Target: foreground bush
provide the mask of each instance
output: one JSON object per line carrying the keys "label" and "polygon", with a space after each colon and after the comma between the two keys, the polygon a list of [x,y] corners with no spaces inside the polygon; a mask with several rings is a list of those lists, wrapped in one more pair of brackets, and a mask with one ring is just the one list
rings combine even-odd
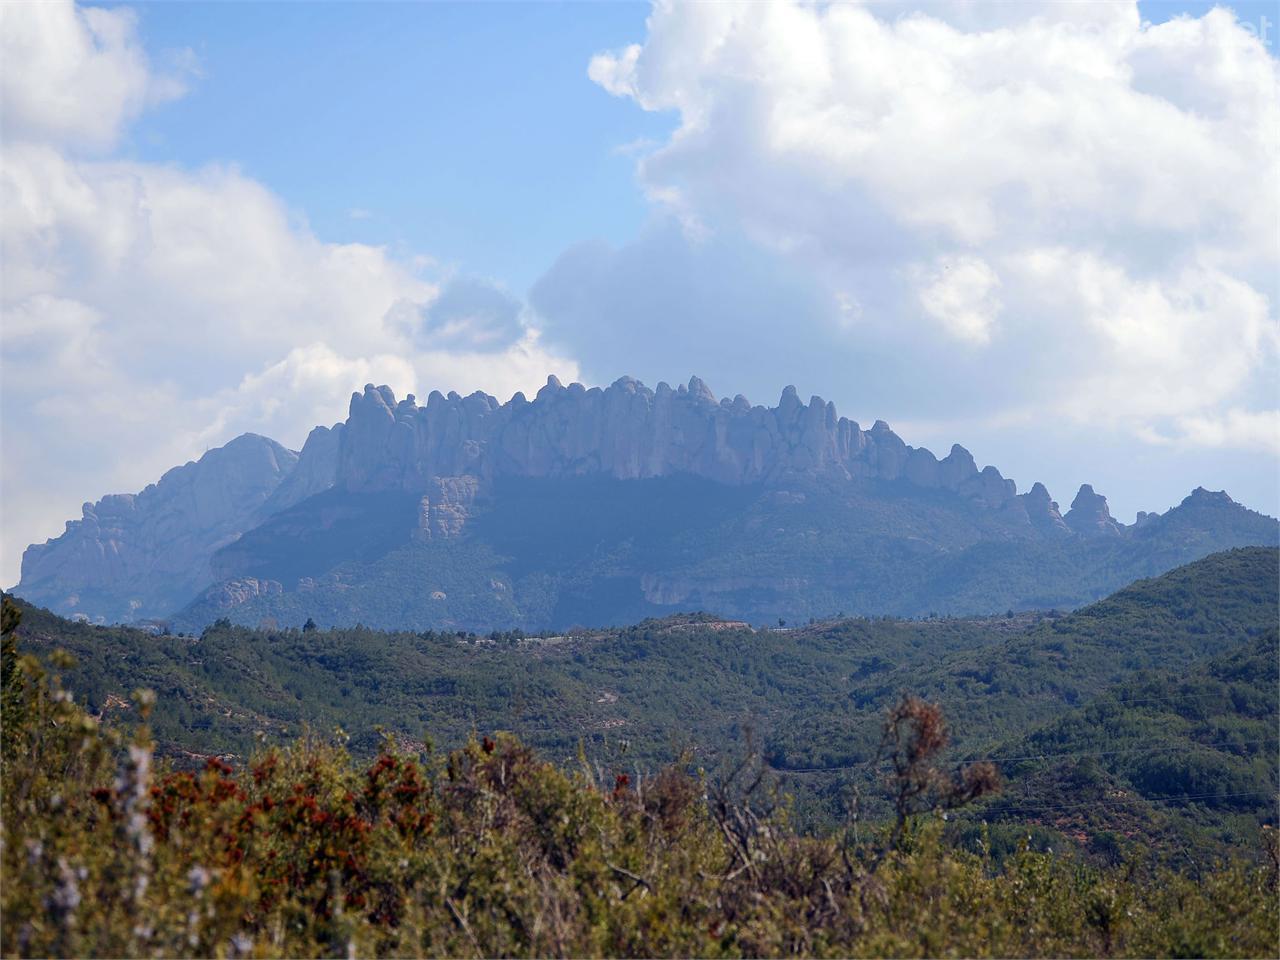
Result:
{"label": "foreground bush", "polygon": [[674,767],[638,782],[555,768],[510,737],[485,738],[443,758],[387,748],[371,765],[356,764],[335,739],[304,738],[286,750],[265,750],[239,771],[214,759],[200,772],[155,772],[145,728],[126,736],[106,730],[76,707],[58,682],[6,643],[3,661],[3,952],[23,956],[635,955],[1275,956],[1279,918],[1275,869],[1228,863],[1194,878],[1133,863],[1103,870],[1024,849],[997,865],[991,856],[950,850],[940,842],[940,820],[929,810],[959,803],[985,789],[982,777],[947,781],[919,762],[942,737],[926,705],[905,702],[887,724],[902,815],[873,842],[854,846],[846,836],[798,836],[781,813],[762,813],[752,791],[717,788]]}

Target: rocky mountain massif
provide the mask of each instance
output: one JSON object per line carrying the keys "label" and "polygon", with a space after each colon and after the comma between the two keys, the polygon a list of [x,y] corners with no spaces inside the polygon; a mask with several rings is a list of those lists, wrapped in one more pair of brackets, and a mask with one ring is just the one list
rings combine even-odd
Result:
{"label": "rocky mountain massif", "polygon": [[1277,522],[1201,489],[1164,515],[1142,514],[1132,527],[1114,521],[1103,498],[1085,484],[1064,516],[1042,483],[1019,495],[1015,484],[956,444],[944,459],[906,444],[881,420],[866,431],[816,396],[806,405],[789,386],[776,407],[752,406],[743,396],[718,400],[697,377],[675,389],[622,378],[606,389],[562,386],[553,376],[533,399],[432,393],[424,405],[372,384],[353,396],[346,423],[314,429],[299,455],[250,434],[167,474],[136,497],[111,496],[86,507],[62,536],[25,552],[18,595],[64,614],[111,621],[172,618],[175,626],[194,628],[221,616],[254,624],[261,620],[479,629],[614,623],[696,607],[755,621],[838,613],[988,612],[1014,607],[1079,605],[1126,583],[1227,547],[1280,542]]}
{"label": "rocky mountain massif", "polygon": [[93,619],[128,621],[178,608],[212,580],[209,562],[213,553],[294,500],[278,497],[283,481],[296,475],[299,455],[270,439],[247,433],[207,453],[200,460],[173,469],[137,495],[110,495],[82,506],[82,519],[67,521],[65,534],[49,542],[29,546],[22,557],[21,589],[52,608],[70,614],[84,612]]}

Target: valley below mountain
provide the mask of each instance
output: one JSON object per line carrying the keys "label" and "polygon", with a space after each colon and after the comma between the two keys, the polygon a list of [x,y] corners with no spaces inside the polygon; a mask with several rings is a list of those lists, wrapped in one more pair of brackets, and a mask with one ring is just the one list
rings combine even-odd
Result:
{"label": "valley below mountain", "polygon": [[811,826],[831,827],[847,813],[851,789],[862,792],[865,816],[885,817],[876,767],[883,716],[905,690],[939,704],[953,732],[952,763],[994,758],[1006,786],[1001,796],[954,825],[962,834],[980,821],[1029,827],[1041,846],[1068,844],[1103,859],[1143,843],[1172,859],[1191,851],[1198,859],[1259,842],[1261,824],[1272,823],[1280,774],[1276,700],[1280,550],[1250,548],[1224,552],[1131,586],[1074,613],[915,620],[851,618],[789,628],[759,628],[702,614],[671,616],[619,628],[535,636],[520,633],[382,632],[369,629],[249,629],[221,619],[197,636],[160,636],[128,627],[98,627],[66,620],[28,605],[23,611],[18,643],[45,658],[62,648],[78,661],[65,677],[90,712],[109,725],[133,720],[128,691],[140,685],[155,690],[160,706],[152,722],[161,752],[185,766],[216,755],[237,764],[262,746],[341,728],[357,756],[374,755],[387,736],[409,749],[458,747],[478,732],[510,731],[551,759],[624,771],[639,780],[674,760],[715,772],[751,756],[795,803],[793,815]]}

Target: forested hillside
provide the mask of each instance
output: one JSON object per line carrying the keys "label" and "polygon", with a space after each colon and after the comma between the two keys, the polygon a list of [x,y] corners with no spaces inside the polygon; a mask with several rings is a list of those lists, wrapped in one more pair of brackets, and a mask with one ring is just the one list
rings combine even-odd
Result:
{"label": "forested hillside", "polygon": [[[33,658],[21,655],[12,630],[19,611],[5,602],[2,663],[3,951],[6,955],[449,956],[473,955],[693,956],[1274,956],[1278,947],[1276,831],[1264,831],[1252,853],[1180,870],[1112,850],[1119,864],[1088,865],[1069,850],[1036,852],[1025,839],[1008,849],[988,827],[948,844],[941,816],[999,791],[999,777],[985,762],[947,773],[937,764],[948,738],[939,708],[905,697],[883,718],[879,757],[889,816],[867,822],[856,803],[839,830],[797,833],[785,798],[766,786],[749,760],[717,775],[690,771],[684,761],[634,777],[622,762],[556,768],[509,735],[475,738],[446,755],[385,740],[375,758],[354,759],[335,737],[312,736],[232,764],[213,758],[191,773],[155,766],[148,728],[97,724]],[[144,725],[157,703],[141,690],[129,699]]]}
{"label": "forested hillside", "polygon": [[1247,844],[1257,838],[1259,824],[1274,824],[1280,783],[1277,778],[1280,741],[1277,730],[1277,641],[1275,628],[1182,673],[1160,670],[1112,687],[1094,701],[992,751],[1009,788],[980,814],[991,822],[1034,822],[1069,836],[1108,858],[1117,858],[1124,847],[1175,850],[1194,865],[1212,858],[1219,844]]}
{"label": "forested hillside", "polygon": [[637,480],[578,478],[501,480],[487,497],[471,501],[450,536],[414,534],[411,521],[422,512],[414,494],[326,492],[276,516],[220,552],[213,562],[223,580],[168,618],[176,629],[195,631],[222,617],[242,625],[301,626],[309,617],[323,626],[369,625],[385,629],[564,630],[575,625],[624,625],[693,608],[759,624],[848,613],[907,617],[1073,607],[1092,602],[1138,578],[1152,576],[1226,548],[1280,543],[1280,524],[1217,494],[1199,489],[1166,513],[1124,529],[1107,515],[1105,498],[1094,495],[1096,530],[1067,512],[1082,532],[1071,532],[1059,516],[1046,534],[1004,510],[987,509],[946,490],[922,489],[905,481],[792,479],[785,487],[727,486],[694,477],[677,476]]}
{"label": "forested hillside", "polygon": [[[1124,790],[1144,816],[1167,809],[1185,842],[1206,852],[1256,839],[1259,823],[1274,819],[1276,695],[1277,550],[1258,548],[1226,552],[1131,587],[1069,616],[1039,613],[977,619],[843,620],[761,631],[698,614],[648,621],[623,629],[538,637],[340,630],[255,630],[217,623],[197,637],[155,636],[134,630],[73,624],[29,607],[20,634],[27,649],[68,649],[79,663],[66,677],[90,711],[113,721],[129,719],[128,692],[138,685],[155,690],[163,706],[153,723],[161,750],[178,758],[215,754],[244,758],[259,738],[284,743],[307,727],[324,733],[341,726],[357,755],[372,755],[384,728],[406,744],[461,745],[473,731],[511,730],[552,759],[571,760],[582,747],[591,763],[621,763],[638,776],[688,752],[692,762],[713,770],[755,749],[795,800],[801,821],[829,825],[843,816],[850,787],[867,788],[883,712],[905,691],[942,704],[954,734],[953,759],[1055,755],[1001,766],[1014,785],[996,816],[1039,820],[1093,850],[1110,822],[1079,829],[1073,819],[1039,815],[1047,800],[1084,802],[1109,790]],[[1038,809],[1024,818],[1010,798]],[[1221,773],[1228,787],[1204,788]]]}

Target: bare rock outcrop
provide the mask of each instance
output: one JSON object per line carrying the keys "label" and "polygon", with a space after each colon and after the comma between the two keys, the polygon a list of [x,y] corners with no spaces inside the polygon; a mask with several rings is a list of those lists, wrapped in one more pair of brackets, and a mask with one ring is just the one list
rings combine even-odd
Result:
{"label": "bare rock outcrop", "polygon": [[281,594],[283,590],[282,584],[276,580],[246,577],[221,581],[204,592],[204,598],[219,610],[226,610],[249,602],[258,598]]}
{"label": "bare rock outcrop", "polygon": [[518,393],[505,405],[485,393],[443,395],[433,391],[421,407],[411,395],[398,403],[389,388],[370,384],[353,396],[346,428],[339,441],[336,485],[353,492],[392,490],[425,492],[434,478],[470,476],[484,484],[500,476],[543,477],[602,475],[621,480],[690,474],[726,484],[773,483],[796,477],[903,479],[920,486],[952,490],[982,506],[1000,508],[1016,495],[1015,485],[992,466],[979,471],[968,452],[957,446],[941,463],[927,450],[911,448],[881,420],[867,431],[837,413],[834,405],[815,396],[803,404],[793,386],[785,388],[776,407],[752,406],[743,396],[719,400],[697,376],[675,389],[661,382],[654,391],[628,376],[603,389],[574,383],[564,387],[553,375],[531,402]]}
{"label": "bare rock outcrop", "polygon": [[1078,535],[1087,537],[1106,536],[1118,536],[1123,528],[1111,517],[1105,496],[1096,493],[1090,484],[1082,484],[1069,510],[1064,518],[1066,525]]}
{"label": "bare rock outcrop", "polygon": [[1071,536],[1071,530],[1060,513],[1058,503],[1053,501],[1046,487],[1041,482],[1035,482],[1027,494],[1021,496],[1030,523],[1043,535],[1050,537]]}
{"label": "bare rock outcrop", "polygon": [[69,521],[62,536],[27,548],[23,556],[18,594],[61,613],[83,613],[91,619],[128,620],[167,615],[210,582],[209,560],[213,552],[259,521],[266,503],[297,464],[298,456],[271,439],[247,433],[170,472],[136,495],[110,495],[82,507],[82,519]]}
{"label": "bare rock outcrop", "polygon": [[477,477],[437,477],[430,480],[429,491],[420,499],[418,526],[414,536],[419,540],[448,539],[458,537],[471,514],[472,504],[479,490],[479,482]]}
{"label": "bare rock outcrop", "polygon": [[334,485],[337,469],[341,438],[345,429],[345,424],[339,423],[331,427],[317,426],[311,432],[297,458],[296,466],[282,481],[263,507],[262,513],[269,515],[288,508],[315,494],[325,491]]}
{"label": "bare rock outcrop", "polygon": [[[773,407],[754,405],[742,395],[719,398],[696,376],[676,388],[661,382],[653,389],[627,376],[604,388],[562,383],[552,375],[531,400],[519,392],[506,404],[484,393],[431,392],[422,405],[413,394],[398,400],[389,387],[369,384],[352,396],[346,422],[313,429],[299,455],[264,437],[247,434],[173,471],[137,495],[112,495],[89,505],[58,539],[27,548],[19,594],[63,614],[123,622],[167,616],[219,579],[233,581],[211,604],[253,599],[277,581],[241,561],[275,539],[306,538],[316,530],[379,516],[389,543],[401,534],[432,542],[464,536],[479,504],[506,478],[600,477],[633,480],[689,475],[729,486],[763,486],[779,505],[799,503],[846,483],[863,485],[875,497],[898,498],[904,485],[937,493],[981,527],[1010,539],[1130,536],[1109,514],[1105,500],[1085,484],[1064,518],[1042,483],[1020,497],[1013,482],[992,466],[979,467],[971,453],[957,443],[942,460],[928,449],[909,446],[881,419],[865,430],[818,396],[803,401],[794,386],[787,386]],[[1215,516],[1236,506],[1224,495],[1197,489],[1182,511]],[[645,582],[644,596],[673,598],[693,589],[687,582],[665,576]],[[1143,531],[1180,521],[1166,517],[1142,517]]]}

